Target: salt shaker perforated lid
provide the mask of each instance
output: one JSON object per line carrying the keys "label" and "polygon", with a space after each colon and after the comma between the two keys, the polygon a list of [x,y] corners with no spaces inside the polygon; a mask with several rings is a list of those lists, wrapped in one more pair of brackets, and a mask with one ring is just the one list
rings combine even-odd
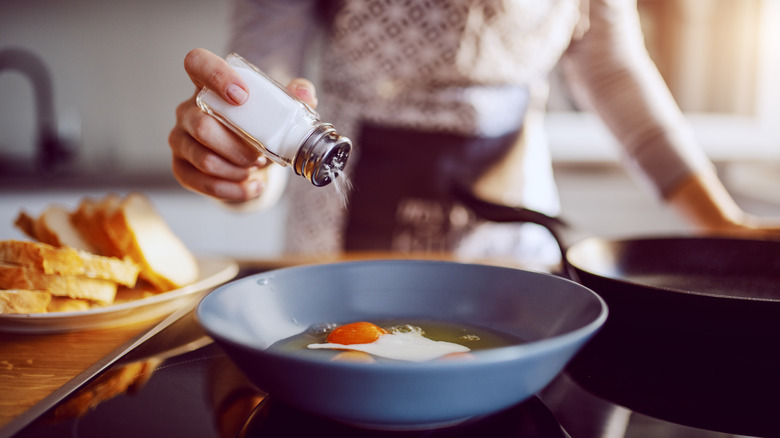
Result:
{"label": "salt shaker perforated lid", "polygon": [[318,114],[284,87],[237,54],[230,54],[226,60],[247,83],[249,95],[248,101],[239,106],[227,103],[211,90],[204,88],[198,95],[196,101],[201,109],[214,117],[266,156],[278,164],[291,167],[295,173],[304,177],[317,187],[327,185],[340,175],[346,165],[353,144],[348,138],[339,134],[331,124],[322,122]]}

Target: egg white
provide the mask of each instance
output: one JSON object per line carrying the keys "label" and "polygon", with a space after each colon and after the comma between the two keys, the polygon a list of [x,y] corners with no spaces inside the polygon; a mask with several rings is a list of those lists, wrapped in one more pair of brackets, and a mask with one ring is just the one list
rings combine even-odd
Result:
{"label": "egg white", "polygon": [[310,349],[331,349],[361,351],[379,357],[397,360],[417,362],[430,361],[454,353],[463,353],[471,351],[469,347],[449,342],[432,340],[423,336],[417,332],[394,332],[387,334],[383,334],[375,342],[362,344],[340,344],[332,343],[310,344],[306,347]]}

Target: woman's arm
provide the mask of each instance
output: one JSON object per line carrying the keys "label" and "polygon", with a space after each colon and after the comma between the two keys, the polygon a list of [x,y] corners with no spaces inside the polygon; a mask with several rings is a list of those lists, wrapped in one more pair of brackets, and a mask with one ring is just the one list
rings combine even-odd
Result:
{"label": "woman's arm", "polygon": [[759,221],[743,212],[721,183],[712,164],[698,144],[687,121],[672,96],[656,67],[646,51],[635,0],[590,0],[590,27],[580,40],[575,41],[565,55],[564,68],[584,93],[588,101],[623,146],[624,155],[630,167],[640,170],[661,197],[677,210],[689,221],[704,231],[725,233],[750,232],[765,227],[768,232],[778,233],[780,220],[773,225],[771,219],[759,225]]}
{"label": "woman's arm", "polygon": [[746,213],[736,204],[719,179],[711,174],[691,174],[688,178],[684,179],[667,198],[668,203],[699,228],[712,233],[776,238],[780,237],[780,220],[776,218],[766,218],[758,217]]}

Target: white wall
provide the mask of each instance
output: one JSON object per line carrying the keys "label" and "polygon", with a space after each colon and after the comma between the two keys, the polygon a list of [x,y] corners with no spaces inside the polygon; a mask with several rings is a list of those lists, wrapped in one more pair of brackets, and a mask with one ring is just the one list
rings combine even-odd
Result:
{"label": "white wall", "polygon": [[[53,73],[56,113],[70,131],[81,125],[80,156],[81,164],[89,168],[137,171],[157,170],[169,172],[170,154],[167,144],[168,133],[173,125],[175,106],[195,90],[183,71],[182,61],[187,51],[196,47],[204,47],[222,54],[226,49],[229,9],[229,2],[218,0],[2,0],[0,4],[0,48],[25,47],[43,57]],[[27,81],[18,73],[0,72],[0,159],[31,157],[34,139],[32,93]]]}

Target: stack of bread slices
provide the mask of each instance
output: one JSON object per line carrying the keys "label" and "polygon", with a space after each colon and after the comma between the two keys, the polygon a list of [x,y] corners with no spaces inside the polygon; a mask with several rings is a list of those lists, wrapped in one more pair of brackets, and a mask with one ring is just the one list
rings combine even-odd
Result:
{"label": "stack of bread slices", "polygon": [[50,205],[36,218],[21,211],[14,224],[33,240],[12,240],[0,241],[0,313],[38,313],[60,311],[78,311],[143,297],[172,290],[198,280],[198,264],[194,256],[158,213],[148,198],[139,192],[122,196],[111,193],[100,199],[84,198],[74,211],[58,205]]}

